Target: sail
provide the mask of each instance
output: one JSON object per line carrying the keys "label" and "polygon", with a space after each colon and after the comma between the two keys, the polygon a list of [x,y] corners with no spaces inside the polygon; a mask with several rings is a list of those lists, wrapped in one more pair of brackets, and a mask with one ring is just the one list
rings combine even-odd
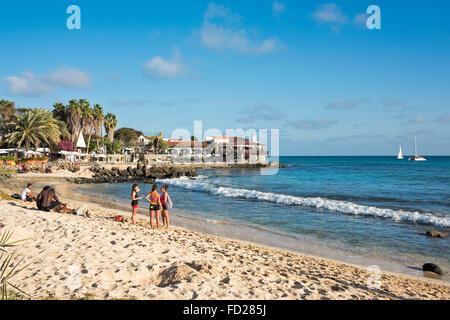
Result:
{"label": "sail", "polygon": [[398,160],[399,159],[403,159],[402,150],[401,146],[399,146]]}
{"label": "sail", "polygon": [[415,144],[415,156],[417,157],[418,156],[417,149],[417,140],[416,135],[414,140]]}

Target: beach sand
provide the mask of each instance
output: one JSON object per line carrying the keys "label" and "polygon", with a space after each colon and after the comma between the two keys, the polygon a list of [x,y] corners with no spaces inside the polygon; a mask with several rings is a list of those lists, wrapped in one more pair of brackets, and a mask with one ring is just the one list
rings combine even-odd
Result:
{"label": "beach sand", "polygon": [[[84,203],[92,212],[92,219],[74,215],[42,212],[35,209],[34,204],[11,200],[0,200],[0,223],[5,225],[0,231],[10,230],[14,232],[13,239],[29,239],[13,249],[18,257],[25,256],[24,263],[32,264],[11,281],[35,299],[53,298],[60,299],[74,299],[89,296],[99,299],[450,299],[450,287],[448,283],[411,276],[382,272],[380,276],[379,288],[368,289],[367,283],[373,276],[367,268],[299,254],[278,249],[198,233],[176,227],[166,230],[149,230],[147,219],[138,219],[138,226],[132,226],[129,222],[130,213],[114,209],[107,209],[91,203]],[[126,223],[115,222],[113,216],[119,213],[128,218]],[[70,201],[70,207],[77,207],[83,203]]]}

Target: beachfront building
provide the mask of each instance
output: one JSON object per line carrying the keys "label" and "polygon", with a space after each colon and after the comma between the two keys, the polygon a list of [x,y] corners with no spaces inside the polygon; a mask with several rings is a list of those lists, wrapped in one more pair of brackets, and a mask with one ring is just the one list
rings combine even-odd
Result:
{"label": "beachfront building", "polygon": [[191,141],[187,141],[180,140],[176,141],[166,141],[169,146],[168,152],[172,155],[172,161],[176,163],[188,163],[193,161],[198,162],[203,162],[205,152],[205,148],[208,146],[208,142]]}
{"label": "beachfront building", "polygon": [[172,141],[168,140],[169,147],[169,151],[172,156],[173,162],[180,163],[192,162],[199,163],[215,163],[238,164],[267,164],[267,153],[265,145],[257,142],[255,138],[250,139],[241,137],[214,136],[212,137],[206,137],[204,141],[182,141],[184,140]]}
{"label": "beachfront building", "polygon": [[255,138],[250,139],[241,137],[235,137],[220,136],[210,138],[210,149],[213,150],[214,156],[221,158],[222,162],[229,163],[236,163],[243,164],[247,163],[252,164],[267,164],[267,156],[266,145],[257,142]]}
{"label": "beachfront building", "polygon": [[145,146],[146,145],[149,143],[150,143],[151,139],[150,137],[144,135],[140,135],[142,136],[139,136],[136,142],[137,142],[137,145]]}

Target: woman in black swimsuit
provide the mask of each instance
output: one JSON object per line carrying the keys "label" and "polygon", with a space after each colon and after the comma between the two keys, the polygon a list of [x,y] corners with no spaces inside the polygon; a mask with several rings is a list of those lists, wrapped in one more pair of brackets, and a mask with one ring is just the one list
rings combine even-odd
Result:
{"label": "woman in black swimsuit", "polygon": [[138,208],[138,201],[143,198],[142,197],[138,197],[138,193],[140,190],[137,184],[133,184],[132,189],[131,196],[132,200],[131,204],[132,208],[132,224],[135,225],[136,220],[135,222],[136,215]]}
{"label": "woman in black swimsuit", "polygon": [[154,225],[153,224],[153,217],[157,218],[156,219],[156,223],[157,229],[160,229],[159,216],[161,205],[160,196],[158,192],[157,191],[157,185],[153,185],[152,190],[152,191],[147,194],[146,199],[150,204],[149,208],[150,216],[150,225],[153,230]]}

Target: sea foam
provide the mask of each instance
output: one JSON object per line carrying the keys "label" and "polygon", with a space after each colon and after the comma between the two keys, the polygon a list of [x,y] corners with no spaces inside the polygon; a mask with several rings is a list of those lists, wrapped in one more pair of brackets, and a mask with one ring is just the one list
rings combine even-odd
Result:
{"label": "sea foam", "polygon": [[251,199],[251,200],[271,202],[281,205],[302,206],[326,210],[330,212],[336,212],[351,215],[356,215],[369,216],[390,219],[398,222],[402,221],[405,222],[430,225],[434,225],[440,227],[450,227],[450,217],[441,217],[428,213],[424,213],[390,209],[361,205],[347,201],[334,200],[320,197],[304,197],[281,194],[238,188],[234,188],[222,186],[217,186],[206,182],[185,178],[179,178],[177,179],[160,179],[158,181],[189,190],[209,193],[213,195],[234,198]]}

